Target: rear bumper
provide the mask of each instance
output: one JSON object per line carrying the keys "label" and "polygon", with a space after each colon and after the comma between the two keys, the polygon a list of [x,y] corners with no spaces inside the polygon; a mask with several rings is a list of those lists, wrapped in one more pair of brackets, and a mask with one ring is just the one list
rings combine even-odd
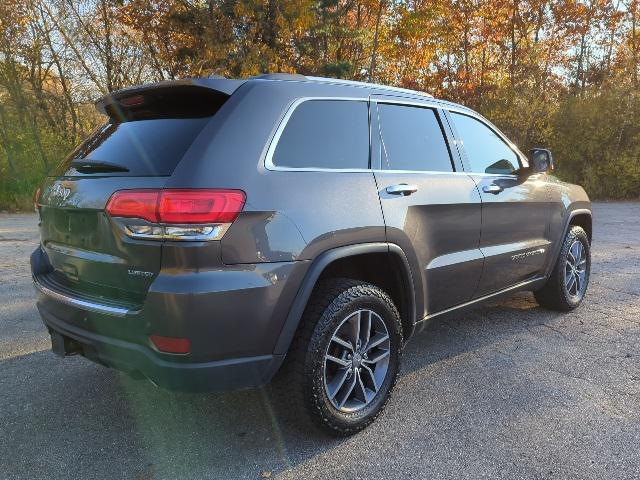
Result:
{"label": "rear bumper", "polygon": [[[153,283],[142,305],[126,306],[107,303],[100,299],[78,296],[46,282],[46,255],[38,248],[32,256],[32,271],[36,288],[39,292],[38,309],[43,320],[50,332],[72,340],[77,352],[98,363],[148,379],[159,386],[172,390],[198,392],[258,387],[269,382],[285,357],[274,353],[287,314],[307,267],[306,262],[285,262],[225,267],[215,270],[160,273]],[[153,334],[190,339],[191,351],[187,356],[158,352],[148,339]]]}
{"label": "rear bumper", "polygon": [[142,376],[159,386],[170,390],[190,392],[201,392],[259,387],[267,383],[276,372],[283,360],[283,356],[271,355],[228,359],[208,362],[186,363],[179,363],[163,358],[151,348],[97,334],[72,326],[39,307],[42,319],[49,330],[73,340],[79,345],[81,354],[92,361],[126,372],[134,376]]}
{"label": "rear bumper", "polygon": [[66,305],[82,309],[89,312],[93,312],[118,317],[124,317],[130,313],[130,309],[122,305],[109,305],[95,301],[90,298],[77,296],[68,295],[49,286],[43,281],[43,277],[38,277],[34,276],[33,279],[34,286],[39,293],[56,300]]}

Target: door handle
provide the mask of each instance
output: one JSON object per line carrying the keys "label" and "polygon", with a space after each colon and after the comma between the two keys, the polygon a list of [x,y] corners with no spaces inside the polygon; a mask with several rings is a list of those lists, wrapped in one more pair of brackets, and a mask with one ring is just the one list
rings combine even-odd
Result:
{"label": "door handle", "polygon": [[418,188],[417,185],[409,185],[404,183],[400,184],[389,186],[385,189],[388,194],[395,195],[407,196],[413,193],[417,192]]}
{"label": "door handle", "polygon": [[487,185],[483,187],[483,192],[488,193],[494,194],[495,195],[503,191],[503,187],[500,186],[495,184],[490,184],[492,185]]}

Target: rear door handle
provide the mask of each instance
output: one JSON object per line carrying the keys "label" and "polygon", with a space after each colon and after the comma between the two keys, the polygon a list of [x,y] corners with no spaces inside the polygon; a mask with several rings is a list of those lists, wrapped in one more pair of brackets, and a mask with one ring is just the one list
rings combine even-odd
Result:
{"label": "rear door handle", "polygon": [[418,188],[417,185],[411,185],[402,183],[404,184],[400,184],[389,186],[385,189],[388,194],[395,195],[407,196],[413,193],[417,192]]}
{"label": "rear door handle", "polygon": [[503,187],[500,186],[495,184],[490,184],[492,185],[487,185],[483,187],[483,192],[488,193],[494,194],[495,195],[503,191]]}

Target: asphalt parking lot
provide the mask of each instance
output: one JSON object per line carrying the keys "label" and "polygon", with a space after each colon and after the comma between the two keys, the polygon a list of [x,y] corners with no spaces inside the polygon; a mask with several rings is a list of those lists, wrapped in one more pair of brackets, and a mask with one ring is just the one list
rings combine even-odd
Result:
{"label": "asphalt parking lot", "polygon": [[49,352],[49,338],[37,314],[28,266],[29,255],[38,242],[35,215],[0,215],[0,479],[125,479],[338,478],[342,479],[433,478],[575,479],[640,478],[640,203],[603,203],[594,205],[594,237],[592,277],[585,305],[568,315],[541,310],[528,292],[480,309],[430,323],[410,343],[405,353],[403,372],[385,414],[366,431],[349,439],[334,439],[296,426],[296,419],[278,409],[267,390],[203,395],[172,394],[76,357],[61,359]]}

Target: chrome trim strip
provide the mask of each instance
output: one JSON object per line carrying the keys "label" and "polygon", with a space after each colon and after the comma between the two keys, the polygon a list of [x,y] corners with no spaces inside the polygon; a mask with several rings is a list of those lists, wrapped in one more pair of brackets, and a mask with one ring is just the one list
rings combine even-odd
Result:
{"label": "chrome trim strip", "polygon": [[43,285],[33,276],[34,287],[41,293],[62,303],[89,311],[113,316],[122,317],[126,316],[130,310],[123,307],[119,307],[109,306],[71,297],[54,291]]}
{"label": "chrome trim strip", "polygon": [[416,171],[412,170],[376,169],[372,169],[376,173],[402,174],[419,174],[438,175],[442,175],[446,176],[448,175],[469,176],[468,172],[460,171],[432,171],[428,170]]}
{"label": "chrome trim strip", "polygon": [[418,174],[441,175],[461,175],[469,177],[481,177],[479,178],[489,177],[493,178],[496,177],[514,179],[518,179],[518,176],[513,174],[499,174],[477,173],[462,171],[432,171],[428,170],[416,171],[412,170],[376,169],[372,169],[376,173],[410,174]]}
{"label": "chrome trim strip", "polygon": [[486,178],[490,178],[499,177],[509,179],[517,179],[519,175],[513,174],[495,174],[485,173],[467,172],[470,177]]}
{"label": "chrome trim strip", "polygon": [[[156,235],[152,234],[142,234],[136,233],[124,222],[124,218],[120,217],[123,221],[121,226],[125,234],[132,238],[165,241],[178,241],[182,242],[195,241],[209,241],[220,240],[224,235],[232,223],[204,225],[171,225],[159,224],[157,225],[164,233]],[[185,235],[178,235],[165,232],[167,228],[178,228],[203,227],[203,226],[212,228],[211,232],[207,234]]]}
{"label": "chrome trim strip", "polygon": [[[182,242],[209,241],[220,240],[225,234],[230,227],[232,223],[200,224],[174,224],[152,223],[142,219],[123,217],[110,217],[113,222],[122,233],[131,238],[158,241],[177,241]],[[189,235],[179,235],[168,233],[167,229],[174,228],[183,228],[188,229],[195,227],[209,227],[212,229],[209,233]],[[145,226],[156,228],[160,230],[158,233],[137,233],[130,227]]]}
{"label": "chrome trim strip", "polygon": [[[373,168],[361,169],[356,168],[334,169],[315,167],[305,167],[301,168],[278,166],[273,163],[273,155],[282,134],[290,118],[297,107],[304,102],[316,100],[372,102],[415,106],[436,109],[440,108],[470,116],[483,123],[497,134],[519,156],[521,161],[526,158],[508,138],[486,119],[472,110],[454,108],[442,106],[434,100],[425,99],[424,101],[406,99],[399,96],[395,99],[381,98],[376,94],[369,99],[362,97],[301,97],[292,102],[279,124],[274,135],[271,139],[265,156],[264,165],[267,170],[272,171],[303,172],[331,172],[354,173],[374,172],[379,173],[393,173],[408,174],[413,173],[426,174],[447,174],[470,175],[486,177],[504,177],[517,178],[517,175],[509,174],[490,174],[478,172],[456,171],[447,172],[435,171],[389,170]],[[456,143],[461,142],[456,139]]]}
{"label": "chrome trim strip", "polygon": [[71,247],[51,241],[46,241],[46,247],[50,250],[63,255],[85,259],[90,257],[92,261],[97,261],[102,263],[119,264],[125,264],[126,262],[124,259],[116,256],[84,249],[77,247]]}
{"label": "chrome trim strip", "polygon": [[472,305],[509,292],[514,291],[541,280],[545,277],[538,277],[531,280],[525,281],[507,288],[498,291],[469,301],[459,305],[431,314],[426,315],[421,321],[431,320],[431,319]]}
{"label": "chrome trim strip", "polygon": [[448,266],[461,264],[485,259],[484,258],[483,253],[479,248],[469,249],[471,250],[457,251],[436,257],[431,260],[426,267],[426,270],[435,269]]}
{"label": "chrome trim strip", "polygon": [[523,241],[504,244],[500,244],[483,247],[479,247],[485,258],[488,259],[501,255],[507,255],[512,256],[512,255],[540,249],[545,250],[551,245],[551,242],[545,239],[535,239],[533,240]]}

